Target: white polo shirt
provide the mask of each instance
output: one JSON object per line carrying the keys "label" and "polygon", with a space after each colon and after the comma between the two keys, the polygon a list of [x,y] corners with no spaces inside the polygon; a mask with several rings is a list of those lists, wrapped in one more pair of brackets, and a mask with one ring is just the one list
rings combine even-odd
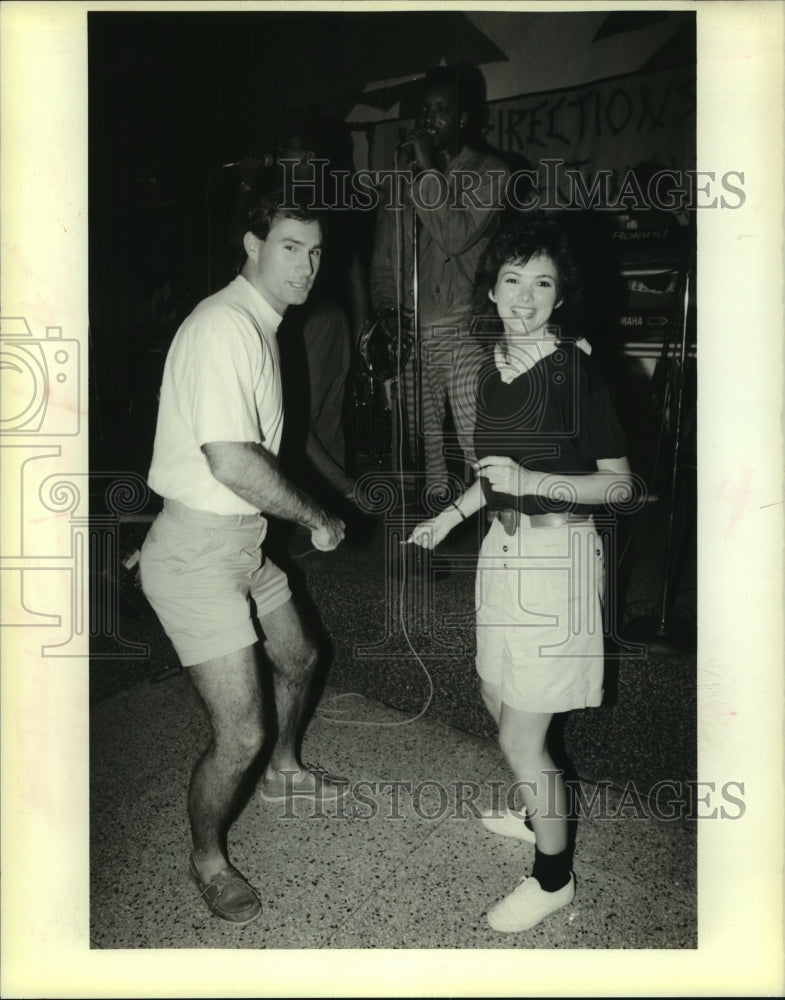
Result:
{"label": "white polo shirt", "polygon": [[282,318],[242,275],[237,277],[228,286],[199,303],[178,329],[167,356],[162,381],[152,463],[148,478],[149,486],[162,497],[178,501],[192,508],[220,514],[255,514],[257,509],[215,479],[200,445],[211,442],[249,442],[261,444],[275,456],[279,452],[283,421],[283,414],[277,330]]}

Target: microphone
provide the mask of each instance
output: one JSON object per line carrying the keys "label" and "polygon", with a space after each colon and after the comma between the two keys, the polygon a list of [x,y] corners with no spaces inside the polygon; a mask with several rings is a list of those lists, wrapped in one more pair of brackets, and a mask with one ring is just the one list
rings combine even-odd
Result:
{"label": "microphone", "polygon": [[[268,168],[274,165],[276,161],[276,157],[270,153],[264,153],[257,155],[249,158],[249,159],[258,160],[264,168]],[[224,163],[220,165],[220,168],[232,168],[237,167],[241,164],[239,161],[235,162]]]}
{"label": "microphone", "polygon": [[[396,147],[396,151],[401,151],[410,147],[413,146],[418,136],[413,133],[417,132],[420,129],[415,129],[406,136],[404,138]],[[432,140],[435,136],[436,132],[432,125],[425,125],[425,132],[429,135]]]}

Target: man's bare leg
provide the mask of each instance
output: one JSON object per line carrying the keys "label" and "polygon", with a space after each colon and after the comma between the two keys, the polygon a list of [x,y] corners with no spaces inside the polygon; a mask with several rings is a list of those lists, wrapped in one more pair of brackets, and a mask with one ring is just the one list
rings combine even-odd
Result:
{"label": "man's bare leg", "polygon": [[272,777],[280,770],[299,770],[301,766],[297,744],[311,682],[318,657],[316,648],[307,635],[299,611],[292,599],[259,619],[265,636],[264,651],[272,666],[277,722],[277,738],[266,769],[268,775]]}
{"label": "man's bare leg", "polygon": [[206,708],[212,728],[211,741],[194,768],[189,789],[188,804],[192,835],[194,863],[202,880],[207,881],[229,864],[226,842],[226,831],[237,802],[238,793],[249,768],[260,752],[264,740],[261,691],[255,646],[249,647],[186,669]]}
{"label": "man's bare leg", "polygon": [[307,634],[295,604],[291,601],[267,615],[259,617],[266,639],[264,648],[272,664],[278,727],[277,740],[268,762],[260,789],[261,797],[269,802],[286,801],[290,794],[312,796],[323,801],[333,800],[344,793],[348,786],[348,781],[328,774],[320,768],[305,768],[299,756],[299,741],[308,701],[308,695],[318,657],[315,646]]}

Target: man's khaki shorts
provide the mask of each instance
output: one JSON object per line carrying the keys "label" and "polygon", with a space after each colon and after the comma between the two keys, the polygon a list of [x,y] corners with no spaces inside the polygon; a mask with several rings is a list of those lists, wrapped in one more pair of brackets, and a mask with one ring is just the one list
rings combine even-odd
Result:
{"label": "man's khaki shorts", "polygon": [[142,588],[184,666],[190,666],[230,654],[255,643],[258,637],[252,617],[249,598],[253,599],[258,617],[268,614],[291,599],[287,576],[263,554],[262,545],[268,524],[261,515],[220,515],[191,509],[168,499],[150,529],[141,551],[140,570]]}

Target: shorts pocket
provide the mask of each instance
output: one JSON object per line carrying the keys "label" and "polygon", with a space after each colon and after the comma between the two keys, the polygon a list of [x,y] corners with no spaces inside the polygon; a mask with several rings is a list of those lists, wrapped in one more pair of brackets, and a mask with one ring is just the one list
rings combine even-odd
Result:
{"label": "shorts pocket", "polygon": [[214,530],[208,527],[191,525],[159,525],[156,521],[149,531],[142,552],[143,565],[142,569],[144,573],[144,564],[160,573],[167,574],[181,575],[198,566],[201,558],[214,547]]}

